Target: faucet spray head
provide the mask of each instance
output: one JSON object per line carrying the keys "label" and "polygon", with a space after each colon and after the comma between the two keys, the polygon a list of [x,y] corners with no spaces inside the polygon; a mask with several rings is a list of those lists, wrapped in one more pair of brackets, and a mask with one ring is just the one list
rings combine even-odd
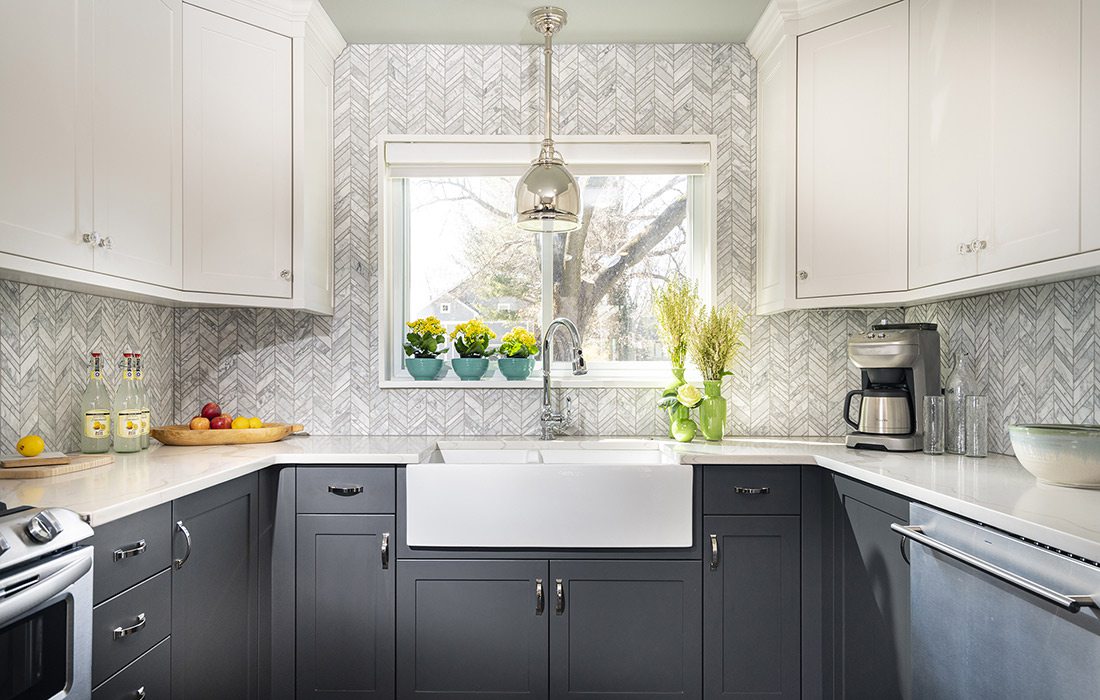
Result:
{"label": "faucet spray head", "polygon": [[583,350],[578,346],[573,349],[572,371],[574,375],[585,375],[587,372],[586,362],[583,356]]}

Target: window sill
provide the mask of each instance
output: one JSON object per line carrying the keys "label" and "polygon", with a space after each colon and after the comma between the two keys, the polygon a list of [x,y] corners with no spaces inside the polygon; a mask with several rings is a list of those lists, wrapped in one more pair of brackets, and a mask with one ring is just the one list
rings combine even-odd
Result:
{"label": "window sill", "polygon": [[[514,381],[498,376],[487,377],[476,381],[465,381],[449,376],[440,379],[419,381],[408,378],[396,378],[380,380],[379,387],[386,389],[542,389],[542,379],[540,370],[536,370],[529,379]],[[637,388],[662,389],[672,381],[672,376],[649,377],[600,376],[593,374],[582,376],[571,375],[567,370],[563,373],[553,373],[552,384],[555,389],[562,388]]]}

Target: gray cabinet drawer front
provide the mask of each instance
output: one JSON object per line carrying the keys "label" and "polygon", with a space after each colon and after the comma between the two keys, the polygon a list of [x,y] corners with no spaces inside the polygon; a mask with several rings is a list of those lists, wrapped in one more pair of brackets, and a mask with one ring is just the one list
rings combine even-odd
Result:
{"label": "gray cabinet drawer front", "polygon": [[801,509],[801,466],[732,466],[728,467],[709,467],[704,469],[704,486],[703,495],[704,513],[708,515],[789,515],[799,514]]}
{"label": "gray cabinet drawer front", "polygon": [[141,697],[146,697],[150,699],[170,700],[171,694],[170,663],[170,637],[160,642],[156,646],[95,689],[92,694],[92,700],[134,700]]}
{"label": "gray cabinet drawer front", "polygon": [[307,467],[297,468],[297,512],[309,514],[394,514],[396,504],[395,471],[393,467]]}
{"label": "gray cabinet drawer front", "polygon": [[94,575],[93,580],[94,602],[99,603],[169,567],[171,558],[171,504],[167,503],[94,528],[95,534],[91,542],[94,546]]}
{"label": "gray cabinet drawer front", "polygon": [[[100,683],[163,640],[171,631],[171,572],[166,570],[150,579],[100,604],[93,609],[92,667],[93,685]],[[144,614],[144,625],[125,636],[120,636],[115,630],[131,628],[138,625],[141,614]]]}

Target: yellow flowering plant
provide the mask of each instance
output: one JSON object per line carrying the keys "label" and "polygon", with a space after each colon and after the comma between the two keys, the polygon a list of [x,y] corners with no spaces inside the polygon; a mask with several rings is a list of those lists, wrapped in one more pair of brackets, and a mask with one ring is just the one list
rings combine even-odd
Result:
{"label": "yellow flowering plant", "polygon": [[406,323],[407,327],[411,329],[406,336],[406,341],[403,345],[406,356],[420,358],[434,358],[446,351],[444,344],[446,340],[446,330],[438,318],[433,315]]}
{"label": "yellow flowering plant", "polygon": [[669,355],[674,368],[684,367],[689,337],[701,304],[697,284],[683,277],[679,277],[668,282],[665,286],[654,291],[653,298],[653,308],[657,323],[659,337]]}
{"label": "yellow flowering plant", "polygon": [[457,324],[449,336],[454,343],[455,349],[461,358],[479,358],[491,356],[496,351],[489,348],[489,343],[497,335],[484,323],[478,319],[472,319],[464,323]]}
{"label": "yellow flowering plant", "polygon": [[538,339],[528,330],[521,327],[515,327],[502,337],[502,342],[498,349],[503,356],[511,358],[527,358],[538,354]]}
{"label": "yellow flowering plant", "polygon": [[731,305],[713,307],[700,313],[696,319],[688,340],[688,351],[692,360],[699,369],[705,381],[718,381],[730,374],[732,365],[744,344],[741,339],[747,317],[736,307]]}

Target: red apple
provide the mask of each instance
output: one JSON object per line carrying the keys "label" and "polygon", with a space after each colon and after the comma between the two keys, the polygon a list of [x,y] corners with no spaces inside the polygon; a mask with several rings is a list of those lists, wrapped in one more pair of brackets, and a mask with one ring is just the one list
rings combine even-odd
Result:
{"label": "red apple", "polygon": [[211,428],[211,421],[205,417],[199,416],[194,416],[191,420],[188,427],[192,430],[207,430]]}
{"label": "red apple", "polygon": [[201,417],[211,420],[221,415],[221,408],[217,403],[211,402],[207,402],[203,407],[200,412]]}
{"label": "red apple", "polygon": [[232,419],[229,415],[218,415],[210,421],[210,427],[215,430],[224,429],[231,429]]}

